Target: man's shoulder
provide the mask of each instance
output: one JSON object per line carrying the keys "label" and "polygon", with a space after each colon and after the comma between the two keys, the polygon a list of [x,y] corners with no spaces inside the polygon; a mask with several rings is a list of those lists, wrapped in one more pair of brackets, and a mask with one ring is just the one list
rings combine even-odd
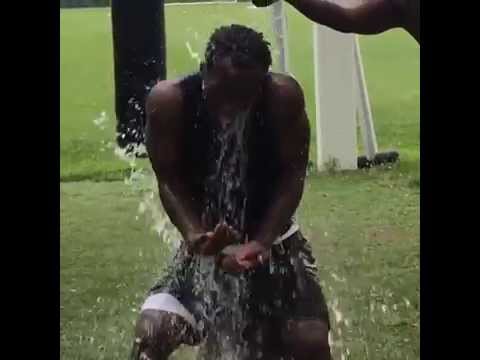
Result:
{"label": "man's shoulder", "polygon": [[181,132],[183,127],[184,101],[181,86],[181,80],[162,80],[155,85],[150,92],[147,98],[146,104],[147,132],[149,137],[162,136],[175,136]]}
{"label": "man's shoulder", "polygon": [[150,110],[149,112],[154,112],[158,107],[162,107],[163,109],[172,110],[180,109],[183,104],[183,96],[180,84],[181,80],[162,80],[157,83],[151,90],[147,98],[147,111]]}
{"label": "man's shoulder", "polygon": [[304,97],[302,87],[293,76],[286,74],[276,73],[270,72],[270,79],[268,87],[268,94],[274,102],[283,101],[285,100],[290,101],[299,101],[303,102]]}
{"label": "man's shoulder", "polygon": [[305,106],[303,91],[299,83],[291,76],[286,74],[270,73],[270,78],[266,94],[267,105],[266,110],[268,115],[267,117],[277,126],[291,128],[292,122],[304,122]]}

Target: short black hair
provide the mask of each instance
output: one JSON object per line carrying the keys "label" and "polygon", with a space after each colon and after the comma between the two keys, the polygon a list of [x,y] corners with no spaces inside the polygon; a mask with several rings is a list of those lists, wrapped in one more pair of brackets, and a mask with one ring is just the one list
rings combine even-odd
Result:
{"label": "short black hair", "polygon": [[213,33],[208,41],[205,53],[205,60],[207,69],[209,69],[215,64],[218,59],[228,57],[230,58],[234,66],[242,68],[251,68],[257,66],[261,67],[267,73],[272,62],[271,54],[269,49],[270,43],[264,39],[263,34],[243,25],[233,24],[232,25],[219,27]]}

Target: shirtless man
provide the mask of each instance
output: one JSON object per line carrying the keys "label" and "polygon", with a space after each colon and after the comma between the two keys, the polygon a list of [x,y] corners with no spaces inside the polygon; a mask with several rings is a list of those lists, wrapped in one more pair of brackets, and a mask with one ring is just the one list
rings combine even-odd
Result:
{"label": "shirtless man", "polygon": [[164,360],[181,344],[196,345],[206,338],[222,332],[210,315],[229,317],[233,310],[216,300],[221,294],[211,297],[209,286],[198,281],[201,259],[213,259],[215,281],[220,285],[233,279],[242,279],[247,286],[241,305],[245,323],[237,324],[237,334],[250,350],[240,359],[264,359],[331,360],[328,340],[329,324],[328,310],[316,275],[317,271],[308,241],[302,235],[293,217],[302,197],[308,159],[310,130],[301,86],[290,76],[270,72],[271,56],[268,44],[260,33],[239,24],[219,28],[212,34],[199,72],[181,79],[160,81],[152,90],[147,101],[146,147],[158,182],[160,198],[166,212],[181,234],[183,241],[166,276],[152,288],[142,308],[136,327],[132,359]]}
{"label": "shirtless man", "polygon": [[[367,35],[378,34],[394,28],[403,28],[420,43],[420,0],[285,0],[288,2],[300,12],[311,20],[317,23],[345,33],[354,33]],[[269,6],[278,0],[252,0],[253,4],[258,7]]]}

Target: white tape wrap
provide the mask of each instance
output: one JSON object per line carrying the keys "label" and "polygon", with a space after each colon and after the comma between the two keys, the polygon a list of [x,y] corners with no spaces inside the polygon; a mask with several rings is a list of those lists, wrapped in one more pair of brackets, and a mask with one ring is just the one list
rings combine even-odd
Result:
{"label": "white tape wrap", "polygon": [[195,319],[191,313],[173,296],[167,293],[160,293],[149,296],[141,307],[141,311],[148,310],[157,310],[164,311],[175,314],[179,315],[189,323],[195,328],[197,324]]}

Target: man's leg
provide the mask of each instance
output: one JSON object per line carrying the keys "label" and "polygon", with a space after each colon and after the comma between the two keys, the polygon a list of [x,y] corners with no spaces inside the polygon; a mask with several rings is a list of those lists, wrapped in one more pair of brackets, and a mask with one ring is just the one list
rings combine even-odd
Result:
{"label": "man's leg", "polygon": [[158,310],[147,309],[142,311],[136,325],[135,332],[135,339],[131,356],[131,360],[164,360],[168,359],[169,355],[183,343],[190,345],[195,345],[195,339],[193,335],[193,330],[190,324],[180,316],[169,312]]}
{"label": "man's leg", "polygon": [[313,256],[311,246],[307,241],[300,233],[294,244],[298,253],[293,255],[292,262],[294,264],[295,288],[296,297],[295,298],[294,310],[285,320],[282,325],[281,339],[286,353],[293,359],[298,360],[331,360],[331,356],[328,338],[330,328],[329,313],[325,298],[317,276],[318,272],[315,259]]}
{"label": "man's leg", "polygon": [[142,306],[142,309],[135,330],[135,339],[131,359],[134,360],[164,360],[168,359],[169,355],[183,343],[189,345],[195,345],[200,339],[200,335],[196,329],[196,321],[192,313],[174,296],[166,292],[159,292],[150,295]]}

